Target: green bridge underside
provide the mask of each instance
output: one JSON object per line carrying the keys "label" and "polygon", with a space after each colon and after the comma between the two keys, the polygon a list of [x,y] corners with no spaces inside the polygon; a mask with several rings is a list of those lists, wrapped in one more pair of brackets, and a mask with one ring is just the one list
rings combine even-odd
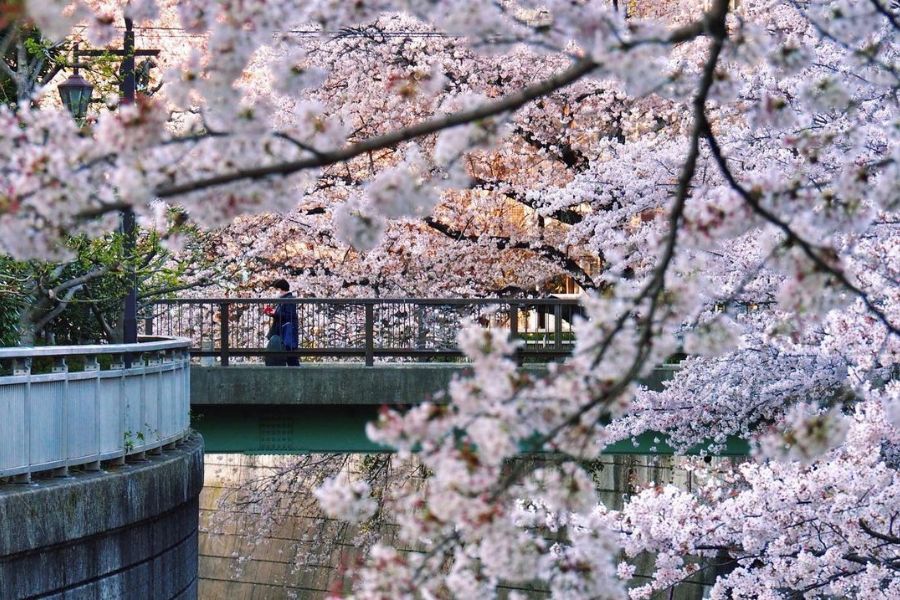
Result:
{"label": "green bridge underside", "polygon": [[[191,373],[192,426],[203,435],[206,453],[297,454],[320,452],[383,452],[391,450],[370,442],[365,433],[365,423],[375,420],[380,406],[406,406],[419,403],[446,387],[453,375],[463,370],[464,364],[383,364],[370,367],[345,363],[341,364],[306,364],[295,368],[257,366],[193,367]],[[607,447],[604,454],[672,454],[673,450],[665,441],[666,435],[650,432],[633,439],[624,440]],[[747,442],[737,437],[728,441],[720,455],[741,456],[750,452]],[[655,389],[673,373],[670,369],[660,368],[644,383]],[[545,369],[541,366],[526,366],[522,369],[540,375]],[[690,453],[699,453],[707,444],[700,444]]]}

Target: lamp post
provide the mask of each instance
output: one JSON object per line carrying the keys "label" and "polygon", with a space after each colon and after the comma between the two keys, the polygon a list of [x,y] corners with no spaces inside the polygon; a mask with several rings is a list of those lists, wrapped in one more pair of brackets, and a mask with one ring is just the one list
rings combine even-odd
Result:
{"label": "lamp post", "polygon": [[[132,19],[126,16],[123,51],[124,55],[122,67],[124,74],[122,86],[122,102],[129,104],[135,102],[135,62],[134,58],[135,42]],[[137,342],[136,293],[137,284],[136,275],[132,264],[127,270],[128,291],[123,302],[123,342],[127,344]],[[124,239],[123,250],[128,258],[133,255],[135,244],[135,217],[133,208],[129,206],[121,212],[121,226]]]}
{"label": "lamp post", "polygon": [[[78,59],[79,55],[98,55],[106,53],[122,56],[122,65],[121,104],[127,104],[135,102],[135,55],[152,56],[158,54],[159,50],[135,50],[135,38],[132,19],[126,16],[123,49],[119,51],[79,51],[77,44],[74,49],[73,74],[64,82],[58,86],[61,100],[79,124],[83,124],[94,87],[78,73],[79,66]],[[127,273],[128,291],[123,301],[123,343],[137,343],[136,297],[136,274],[130,265]],[[120,227],[124,240],[123,249],[126,256],[133,254],[135,243],[135,216],[132,208],[129,207],[120,212]],[[130,357],[126,356],[126,364],[130,365]]]}

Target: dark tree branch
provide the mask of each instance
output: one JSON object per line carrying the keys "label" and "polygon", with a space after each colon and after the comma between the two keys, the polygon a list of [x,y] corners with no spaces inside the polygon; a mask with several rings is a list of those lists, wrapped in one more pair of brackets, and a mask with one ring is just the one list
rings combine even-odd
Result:
{"label": "dark tree branch", "polygon": [[543,150],[557,157],[566,167],[578,172],[584,171],[589,165],[589,159],[585,155],[568,144],[560,142],[556,143],[547,142],[536,137],[534,133],[525,129],[520,125],[513,130],[518,135],[527,143],[531,146],[539,150]]}
{"label": "dark tree branch", "polygon": [[455,240],[463,240],[473,243],[489,243],[499,250],[517,249],[530,251],[562,268],[573,277],[580,286],[585,289],[593,289],[597,286],[593,280],[576,261],[555,247],[544,244],[536,245],[526,241],[513,242],[507,237],[487,235],[468,234],[432,217],[426,217],[424,221],[426,225],[442,234]]}
{"label": "dark tree branch", "polygon": [[91,303],[89,308],[109,341],[113,341],[117,337],[113,329],[107,321],[99,307],[96,303]]}
{"label": "dark tree branch", "polygon": [[56,298],[57,305],[34,323],[34,330],[37,332],[41,330],[55,318],[64,311],[74,295],[84,287],[84,283],[79,284],[68,288],[65,294],[62,298]]}
{"label": "dark tree branch", "polygon": [[183,290],[206,286],[212,283],[207,279],[201,279],[195,282],[155,289],[146,291],[138,295],[136,299],[141,300]]}
{"label": "dark tree branch", "polygon": [[870,0],[870,2],[878,13],[886,18],[895,30],[900,31],[900,20],[898,20],[897,16],[893,14],[889,8],[881,4],[881,0]]}
{"label": "dark tree branch", "polygon": [[[690,148],[679,178],[678,190],[669,217],[669,231],[661,257],[649,281],[641,290],[633,302],[635,309],[646,299],[650,298],[650,306],[646,315],[640,319],[641,333],[638,343],[639,350],[625,374],[618,381],[598,391],[595,397],[533,442],[535,447],[540,447],[549,442],[565,428],[578,424],[583,416],[594,408],[619,396],[638,375],[643,367],[652,345],[653,321],[664,286],[665,276],[673,256],[681,223],[684,206],[689,195],[699,153],[699,141],[708,123],[705,111],[707,98],[714,81],[714,74],[727,34],[725,23],[728,10],[728,0],[716,0],[715,5],[703,19],[704,28],[712,38],[709,56],[705,64],[700,84],[693,101],[694,122],[690,140]],[[610,347],[614,339],[622,330],[629,318],[633,318],[634,309],[623,313],[595,349],[593,365],[598,365]],[[511,473],[509,483],[517,476]]]}
{"label": "dark tree branch", "polygon": [[60,294],[68,289],[76,286],[80,286],[90,281],[106,274],[112,269],[108,266],[104,266],[93,270],[85,274],[62,283],[48,291],[47,294],[51,299],[56,299]]}
{"label": "dark tree branch", "polygon": [[304,170],[336,164],[373,151],[392,147],[402,142],[438,132],[445,129],[474,122],[517,109],[531,101],[570,84],[594,70],[598,65],[588,58],[582,58],[564,71],[534,85],[496,101],[471,109],[432,119],[351,145],[336,151],[322,152],[309,158],[272,165],[246,169],[180,184],[166,185],[157,188],[156,195],[161,198],[171,197],[247,179],[259,179],[275,176],[284,176]]}
{"label": "dark tree branch", "polygon": [[[544,80],[501,98],[474,108],[427,120],[418,124],[359,142],[334,151],[321,151],[312,157],[277,164],[245,169],[178,184],[163,185],[156,188],[155,195],[160,198],[167,198],[243,180],[254,180],[277,176],[285,176],[307,169],[322,167],[346,161],[355,157],[378,150],[393,147],[400,143],[453,127],[467,124],[515,110],[536,99],[563,88],[589,74],[600,66],[588,57],[581,57],[566,69]],[[708,31],[708,17],[674,30],[664,37],[639,40],[620,44],[620,50],[627,51],[638,46],[648,44],[675,44],[695,39]]]}
{"label": "dark tree branch", "polygon": [[862,530],[869,535],[879,540],[887,542],[891,544],[900,545],[900,537],[878,532],[872,529],[864,520],[860,519],[859,524]]}
{"label": "dark tree branch", "polygon": [[[267,257],[257,256],[250,258],[268,268],[280,270],[294,276],[304,276],[319,273],[327,277],[332,277],[338,275],[336,271],[320,263],[314,266],[296,267],[283,264]],[[356,286],[377,288],[369,277],[363,277],[355,280],[342,278],[341,288],[346,289]]]}
{"label": "dark tree branch", "polygon": [[[579,223],[585,218],[582,214],[570,209],[561,209],[552,213],[543,216],[553,219],[568,225],[574,225]],[[501,193],[508,199],[528,207],[535,211],[539,211],[541,207],[537,201],[528,199],[526,195],[512,190],[505,189]],[[483,179],[477,178],[471,183],[488,191],[493,184]]]}
{"label": "dark tree branch", "polygon": [[843,271],[833,266],[814,245],[795,232],[787,222],[782,219],[773,212],[762,206],[757,196],[749,191],[737,181],[715,137],[707,124],[704,134],[712,155],[728,185],[736,191],[753,211],[765,220],[774,225],[783,232],[791,243],[796,244],[818,269],[829,274],[848,290],[861,299],[868,310],[894,335],[900,335],[900,328],[892,323],[881,309],[875,305],[867,293],[851,282]]}

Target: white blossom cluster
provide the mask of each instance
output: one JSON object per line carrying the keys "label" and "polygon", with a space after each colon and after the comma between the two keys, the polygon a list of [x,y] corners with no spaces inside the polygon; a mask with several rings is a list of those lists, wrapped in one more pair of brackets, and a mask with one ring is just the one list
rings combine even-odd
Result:
{"label": "white blossom cluster", "polygon": [[365,481],[344,476],[337,476],[325,481],[314,493],[328,516],[354,523],[358,523],[371,516],[377,509],[377,502],[371,496],[371,489]]}
{"label": "white blossom cluster", "polygon": [[623,546],[629,557],[645,551],[658,552],[653,580],[632,590],[631,598],[646,598],[697,572],[697,565],[678,559],[687,555],[705,556],[723,568],[712,589],[710,598],[781,598],[785,589],[812,592],[816,596],[889,599],[900,593],[900,583],[892,567],[898,556],[895,520],[900,492],[897,465],[886,462],[879,448],[898,444],[897,429],[886,422],[879,404],[870,400],[860,405],[847,430],[847,442],[808,465],[800,461],[741,464],[737,488],[713,477],[696,493],[681,491],[672,486],[645,490],[632,499],[620,513],[609,513],[608,518],[620,530]]}

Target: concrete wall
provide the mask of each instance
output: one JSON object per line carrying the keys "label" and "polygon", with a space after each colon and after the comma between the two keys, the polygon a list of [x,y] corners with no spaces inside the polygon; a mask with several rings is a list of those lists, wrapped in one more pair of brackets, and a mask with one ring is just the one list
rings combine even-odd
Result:
{"label": "concrete wall", "polygon": [[[420,403],[438,391],[446,389],[453,376],[470,366],[466,364],[416,363],[382,363],[369,367],[356,363],[305,363],[298,367],[282,367],[268,368],[258,365],[219,367],[193,366],[191,370],[191,405],[196,407],[238,405],[383,405]],[[653,389],[657,389],[661,381],[670,377],[672,373],[671,367],[660,367],[644,383]],[[525,365],[520,369],[538,376],[546,373],[545,365]]]}
{"label": "concrete wall", "polygon": [[311,536],[326,520],[321,513],[308,513],[297,505],[297,498],[285,496],[276,527],[268,530],[264,507],[251,504],[240,506],[223,499],[251,481],[271,474],[273,468],[291,457],[253,456],[234,454],[214,454],[206,457],[205,485],[200,498],[199,573],[199,596],[201,600],[217,600],[221,598],[256,600],[293,598],[304,599],[323,599],[336,575],[336,567],[341,561],[341,550],[353,552],[352,539],[339,539],[335,530],[322,542],[337,550],[314,569],[295,568],[309,555],[317,551],[316,542]]}
{"label": "concrete wall", "polygon": [[[310,363],[295,367],[268,368],[257,365],[221,367],[191,367],[191,406],[219,405],[382,405],[419,403],[438,391],[446,389],[453,375],[467,368],[465,364],[384,363],[368,367],[361,364],[347,363]],[[539,372],[545,372],[544,366],[536,367]]]}
{"label": "concrete wall", "polygon": [[203,479],[203,442],[198,434],[157,455],[149,455],[146,460],[108,468],[104,471],[74,473],[68,477],[37,480],[31,484],[0,484],[0,599],[12,599],[36,597],[54,599],[191,599],[197,597],[197,547],[198,501]]}
{"label": "concrete wall", "polygon": [[[288,464],[291,458],[286,456],[250,456],[234,454],[211,454],[206,457],[206,483],[201,497],[200,540],[200,599],[238,598],[245,600],[262,600],[288,598],[304,600],[322,600],[341,578],[341,566],[351,563],[358,554],[357,539],[350,528],[341,529],[338,523],[305,506],[298,506],[296,499],[301,491],[297,485],[283,486],[282,498],[269,498],[267,507],[255,502],[240,504],[221,500],[230,498],[236,489],[268,476]],[[590,467],[602,502],[610,508],[621,509],[625,496],[651,483],[661,484],[672,483],[688,490],[693,484],[691,471],[682,467],[685,458],[623,455],[602,457]],[[704,592],[703,584],[700,580],[681,584],[669,598],[673,600],[699,600]],[[635,562],[638,575],[650,573],[653,558],[646,555]],[[735,459],[713,459],[724,468]],[[546,594],[531,592],[529,598],[545,598]],[[327,556],[321,556],[323,547],[327,547]]]}

